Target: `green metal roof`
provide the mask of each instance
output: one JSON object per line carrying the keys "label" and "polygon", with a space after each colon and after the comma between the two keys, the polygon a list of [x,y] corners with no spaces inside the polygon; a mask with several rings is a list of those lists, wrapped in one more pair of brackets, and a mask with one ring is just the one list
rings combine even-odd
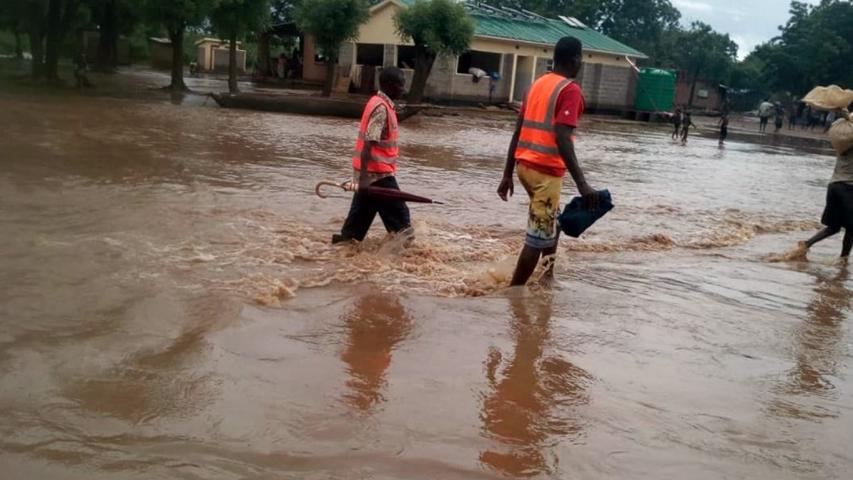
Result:
{"label": "green metal roof", "polygon": [[544,19],[536,21],[503,18],[472,13],[472,16],[476,23],[476,35],[501,38],[553,46],[561,38],[565,36],[573,36],[582,42],[584,49],[611,53],[641,58],[648,58],[642,53],[590,28],[574,28],[562,20]]}
{"label": "green metal roof", "polygon": [[[542,17],[531,12],[503,8],[491,7],[481,2],[469,2],[465,5],[476,24],[475,35],[538,44],[545,46],[552,46],[563,36],[572,36],[581,41],[585,50],[597,51],[640,58],[648,58],[643,53],[611,38],[589,27],[573,27],[563,20]],[[397,0],[401,3],[410,6],[417,0]]]}

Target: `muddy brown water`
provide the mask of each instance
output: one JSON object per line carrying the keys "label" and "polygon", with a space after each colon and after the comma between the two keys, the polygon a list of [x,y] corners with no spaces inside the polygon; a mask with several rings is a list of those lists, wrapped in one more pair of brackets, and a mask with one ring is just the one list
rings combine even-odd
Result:
{"label": "muddy brown water", "polygon": [[0,94],[0,323],[0,459],[3,478],[177,478],[196,479],[289,478],[443,479],[460,478],[847,478],[853,463],[853,417],[851,276],[836,260],[840,238],[817,246],[806,261],[770,263],[766,255],[785,251],[816,228],[832,157],[734,142],[720,150],[714,141],[693,137],[687,147],[671,143],[663,130],[600,125],[582,132],[578,149],[593,184],[611,189],[618,207],[583,239],[563,242],[555,285],[513,291],[502,288],[524,233],[526,198],[500,203],[494,193],[512,125],[501,119],[414,118],[401,128],[404,156],[399,181],[406,189],[444,200],[445,206],[412,206],[419,238],[407,249],[386,238],[377,223],[364,246],[332,248],[326,244],[349,207],[346,193],[321,201],[312,194],[317,179],[345,179],[356,127],[353,121],[221,110],[200,100],[188,105],[139,99]]}

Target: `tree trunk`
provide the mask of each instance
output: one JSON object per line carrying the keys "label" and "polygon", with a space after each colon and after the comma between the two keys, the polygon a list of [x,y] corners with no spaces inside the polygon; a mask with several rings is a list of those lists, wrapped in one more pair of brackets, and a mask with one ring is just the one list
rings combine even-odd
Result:
{"label": "tree trunk", "polygon": [[114,71],[118,65],[118,16],[116,0],[107,0],[104,5],[98,19],[99,33],[97,65],[99,70],[106,71]]}
{"label": "tree trunk", "polygon": [[236,44],[237,38],[237,29],[232,27],[229,40],[229,78],[228,83],[229,89],[229,93],[234,94],[238,93],[237,74],[237,48]]}
{"label": "tree trunk", "polygon": [[13,33],[15,40],[15,59],[19,60],[23,59],[23,51],[20,33],[16,27],[13,31]]}
{"label": "tree trunk", "polygon": [[45,78],[50,81],[59,81],[58,68],[58,59],[62,36],[62,0],[49,0],[48,7],[47,32],[45,46]]}
{"label": "tree trunk", "polygon": [[264,78],[270,75],[270,34],[265,32],[258,35],[257,55],[257,68],[262,74]]}
{"label": "tree trunk", "polygon": [[171,82],[168,88],[174,92],[183,92],[188,90],[184,82],[183,48],[184,32],[182,28],[179,30],[170,30],[169,35],[172,46],[172,53]]}
{"label": "tree trunk", "polygon": [[422,102],[424,95],[427,82],[437,56],[424,48],[416,46],[417,49],[415,59],[415,69],[411,87],[408,98],[409,102],[414,104]]}
{"label": "tree trunk", "polygon": [[330,97],[332,92],[336,75],[337,69],[337,60],[327,59],[326,68],[326,76],[324,85],[322,93],[324,97]]}
{"label": "tree trunk", "polygon": [[31,73],[33,81],[43,76],[44,71],[43,67],[44,63],[43,34],[40,29],[40,25],[34,25],[30,27],[29,35],[32,59],[31,62]]}
{"label": "tree trunk", "polygon": [[44,13],[41,6],[38,2],[27,2],[26,21],[28,27],[27,31],[29,38],[31,54],[32,58],[31,63],[31,71],[32,79],[36,80],[42,77],[44,73],[43,67],[44,57],[43,40],[44,42]]}
{"label": "tree trunk", "polygon": [[697,67],[693,72],[691,86],[689,99],[688,104],[688,108],[692,108],[693,104],[694,97],[696,85],[697,84],[700,71],[700,68]]}

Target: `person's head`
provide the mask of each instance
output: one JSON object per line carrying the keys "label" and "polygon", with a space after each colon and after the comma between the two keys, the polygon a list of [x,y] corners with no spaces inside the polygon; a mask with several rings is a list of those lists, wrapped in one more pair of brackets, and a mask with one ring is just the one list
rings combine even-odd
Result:
{"label": "person's head", "polygon": [[554,72],[567,77],[572,78],[578,74],[582,64],[582,43],[576,38],[567,36],[560,39],[556,44],[554,50]]}
{"label": "person's head", "polygon": [[381,91],[393,100],[400,99],[405,93],[405,76],[403,71],[396,67],[387,67],[382,69],[379,80]]}

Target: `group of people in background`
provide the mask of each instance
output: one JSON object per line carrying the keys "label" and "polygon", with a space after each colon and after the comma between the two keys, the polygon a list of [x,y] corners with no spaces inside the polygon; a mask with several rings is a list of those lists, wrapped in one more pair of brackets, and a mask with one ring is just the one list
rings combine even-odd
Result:
{"label": "group of people in background", "polygon": [[759,132],[765,133],[771,117],[774,117],[775,123],[775,129],[774,133],[777,133],[783,128],[786,115],[788,120],[788,130],[794,130],[798,125],[804,130],[813,130],[819,126],[825,133],[836,119],[835,112],[830,112],[820,111],[813,109],[802,102],[794,102],[787,108],[783,106],[781,102],[771,102],[768,96],[759,106],[758,113],[760,121]]}
{"label": "group of people in background", "polygon": [[804,130],[808,129],[813,130],[817,127],[821,127],[825,133],[836,119],[836,112],[826,112],[815,110],[808,106],[802,102],[792,103],[788,111],[788,130],[794,130],[798,125]]}
{"label": "group of people in background", "polygon": [[690,127],[695,125],[692,121],[692,117],[690,112],[682,109],[681,107],[677,107],[673,115],[673,123],[674,129],[671,138],[676,141],[681,140],[682,144],[686,144],[687,142]]}

